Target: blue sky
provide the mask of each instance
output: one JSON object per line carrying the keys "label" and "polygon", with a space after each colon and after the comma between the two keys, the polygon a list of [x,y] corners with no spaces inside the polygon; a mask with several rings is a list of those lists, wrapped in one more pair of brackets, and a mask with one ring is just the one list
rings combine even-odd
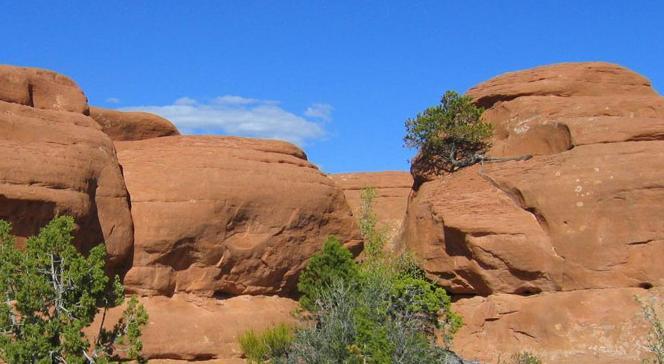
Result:
{"label": "blue sky", "polygon": [[407,170],[413,151],[402,148],[403,121],[429,105],[435,104],[445,89],[463,90],[503,72],[558,62],[603,60],[621,64],[647,76],[658,90],[664,90],[664,2],[660,1],[402,1],[319,1],[315,0],[283,1],[128,1],[15,1],[3,0],[0,13],[0,63],[40,67],[59,71],[75,79],[87,93],[91,104],[113,108],[139,108],[164,113],[177,119],[179,127],[189,132],[226,133],[277,137],[295,141],[303,147],[311,160],[327,172]]}

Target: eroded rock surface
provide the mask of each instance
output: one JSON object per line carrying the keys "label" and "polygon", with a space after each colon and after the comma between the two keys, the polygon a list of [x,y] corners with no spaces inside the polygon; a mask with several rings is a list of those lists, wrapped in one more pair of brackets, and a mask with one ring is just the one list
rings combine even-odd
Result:
{"label": "eroded rock surface", "polygon": [[531,160],[480,165],[424,183],[410,203],[404,241],[420,255],[429,272],[455,293],[472,294],[510,293],[662,285],[664,281],[664,266],[654,261],[655,252],[664,251],[664,222],[659,217],[664,213],[664,99],[654,93],[646,79],[621,67],[600,63],[558,65],[500,76],[472,89],[469,94],[490,107],[483,116],[497,128],[491,155],[508,156],[534,154]]}
{"label": "eroded rock surface", "polygon": [[87,114],[88,110],[87,98],[77,84],[69,78],[56,72],[36,68],[20,67],[5,65],[0,65],[0,101],[28,106],[40,109],[59,111],[66,111]]}
{"label": "eroded rock surface", "polygon": [[13,223],[15,234],[21,238],[33,235],[55,216],[67,214],[75,217],[79,228],[76,234],[76,243],[83,251],[105,241],[112,265],[125,264],[131,257],[133,242],[133,228],[125,186],[112,142],[91,118],[83,114],[87,109],[86,98],[74,83],[65,77],[49,71],[5,66],[0,66],[0,161],[0,217]]}
{"label": "eroded rock surface", "polygon": [[[496,129],[489,155],[514,157],[526,154],[534,155],[528,160],[477,165],[455,173],[435,178],[419,176],[424,182],[410,199],[402,240],[417,255],[428,275],[455,294],[488,296],[459,302],[467,316],[481,315],[487,304],[475,306],[461,302],[497,302],[503,305],[522,304],[509,319],[488,318],[484,324],[461,330],[457,348],[463,353],[471,353],[463,346],[481,336],[474,348],[482,355],[490,351],[494,354],[517,348],[517,342],[533,344],[553,362],[603,363],[638,357],[640,348],[630,351],[622,344],[619,323],[636,316],[640,310],[626,297],[647,288],[664,286],[664,267],[658,259],[664,251],[664,149],[664,99],[655,93],[647,79],[622,67],[603,63],[576,63],[550,66],[500,76],[470,90],[469,94],[487,109],[483,116]],[[625,310],[612,321],[604,309],[611,301],[610,296]],[[507,335],[508,330],[531,321],[535,333]],[[583,307],[574,307],[576,301],[586,302]],[[557,327],[547,316],[562,323]],[[598,311],[593,317],[591,306]]]}
{"label": "eroded rock surface", "polygon": [[90,107],[90,115],[102,128],[103,132],[110,136],[112,140],[119,141],[140,140],[173,135],[180,135],[175,125],[168,120],[157,115],[145,112],[129,112],[107,109],[96,107]]}
{"label": "eroded rock surface", "polygon": [[407,172],[391,171],[387,172],[361,173],[333,174],[329,176],[343,189],[346,199],[352,210],[353,214],[356,218],[360,216],[361,212],[361,194],[363,189],[372,187],[375,188],[376,194],[373,204],[373,210],[378,221],[379,229],[385,229],[390,238],[395,237],[401,227],[405,214],[408,198],[413,184],[413,180],[411,174]]}
{"label": "eroded rock surface", "polygon": [[[262,331],[277,324],[282,323],[295,326],[298,322],[293,314],[297,307],[297,302],[287,298],[271,296],[238,296],[226,299],[205,298],[191,295],[176,295],[170,298],[161,296],[138,298],[150,316],[141,338],[143,345],[142,355],[152,363],[166,363],[180,361],[200,361],[212,363],[244,363],[238,341],[239,336],[249,330]],[[111,327],[120,317],[122,309],[118,307],[109,311],[106,318],[105,327]],[[97,333],[100,321],[99,317],[89,330],[90,333]]]}
{"label": "eroded rock surface", "polygon": [[196,292],[207,296],[217,292],[229,294],[286,294],[294,289],[298,272],[302,269],[307,258],[319,249],[328,235],[333,234],[357,252],[359,245],[359,232],[341,190],[308,161],[300,149],[286,142],[227,137],[176,136],[129,142],[117,142],[118,154],[131,198],[132,214],[135,227],[135,250],[132,268],[124,281],[131,290],[145,294],[171,294],[175,292]]}
{"label": "eroded rock surface", "polygon": [[506,360],[514,353],[528,351],[540,357],[543,363],[614,364],[638,364],[649,355],[643,350],[647,342],[649,326],[643,316],[637,297],[646,300],[653,299],[661,305],[664,300],[664,292],[661,288],[649,290],[634,288],[613,288],[549,293],[526,297],[508,294],[498,294],[487,297],[477,297],[470,299],[463,299],[454,304],[454,309],[464,317],[464,323],[455,340],[454,347],[461,356],[492,364],[500,358]]}

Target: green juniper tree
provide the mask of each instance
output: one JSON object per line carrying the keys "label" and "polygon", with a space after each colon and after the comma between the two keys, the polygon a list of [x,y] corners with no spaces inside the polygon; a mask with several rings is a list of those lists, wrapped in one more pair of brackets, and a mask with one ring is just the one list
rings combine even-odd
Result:
{"label": "green juniper tree", "polygon": [[489,139],[492,134],[492,126],[481,120],[483,109],[473,104],[472,99],[468,96],[464,96],[452,91],[447,91],[443,96],[440,104],[428,108],[414,118],[406,121],[406,135],[404,139],[406,146],[419,148],[423,159],[432,163],[439,169],[449,172],[474,164],[486,158],[485,153],[490,146]]}
{"label": "green juniper tree", "polygon": [[429,107],[415,117],[406,121],[406,134],[404,141],[406,146],[412,148],[419,148],[420,154],[417,160],[417,167],[424,173],[440,174],[444,172],[452,172],[479,162],[490,161],[523,160],[530,158],[530,155],[505,158],[488,157],[487,152],[491,145],[490,139],[493,134],[493,126],[481,119],[484,109],[474,104],[470,96],[461,95],[453,91],[447,91],[443,96],[439,105]]}
{"label": "green juniper tree", "polygon": [[140,360],[141,340],[141,329],[147,322],[147,313],[134,297],[129,301],[121,319],[109,330],[104,328],[103,322],[93,342],[89,341],[81,330],[91,325],[100,308],[106,309],[120,305],[124,300],[124,293],[118,277],[112,280],[105,273],[105,249],[103,244],[95,247],[85,256],[79,253],[72,243],[72,232],[75,226],[73,218],[61,216],[54,219],[36,236],[29,238],[24,251],[16,248],[9,223],[0,220],[0,359],[8,363],[73,364],[107,363],[120,357]]}

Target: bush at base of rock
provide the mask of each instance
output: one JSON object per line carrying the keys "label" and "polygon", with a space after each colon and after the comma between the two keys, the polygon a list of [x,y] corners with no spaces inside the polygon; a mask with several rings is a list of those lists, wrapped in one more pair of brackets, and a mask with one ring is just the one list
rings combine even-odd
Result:
{"label": "bush at base of rock", "polygon": [[300,276],[298,284],[298,289],[301,295],[300,302],[303,308],[310,310],[315,309],[315,303],[319,298],[325,287],[331,284],[335,279],[350,280],[354,280],[357,276],[357,268],[352,255],[349,250],[343,247],[337,238],[330,236],[326,241],[321,252],[311,257],[307,266]]}
{"label": "bush at base of rock", "polygon": [[241,335],[239,339],[240,346],[247,359],[251,363],[260,363],[271,358],[280,357],[285,355],[293,340],[293,329],[285,324],[279,324],[260,333],[256,333],[254,330],[250,330]]}
{"label": "bush at base of rock", "polygon": [[542,364],[542,361],[535,355],[529,352],[525,351],[524,352],[514,353],[510,358],[505,364]]}
{"label": "bush at base of rock", "polygon": [[[652,356],[644,360],[644,364],[664,364],[664,321],[660,317],[656,303],[651,300],[650,302],[639,299],[642,306],[643,316],[650,326],[650,330],[646,347]],[[659,307],[659,312],[664,312],[664,304]]]}
{"label": "bush at base of rock", "polygon": [[93,341],[88,340],[82,331],[93,323],[95,316],[100,310],[121,305],[124,300],[124,292],[118,277],[113,281],[105,274],[106,254],[103,244],[94,247],[86,258],[80,254],[73,245],[74,218],[70,217],[57,217],[41,230],[39,234],[29,239],[23,252],[15,246],[15,239],[10,233],[12,225],[0,219],[0,298],[0,360],[9,363],[70,363],[74,364],[95,363],[101,364],[122,358],[139,360],[142,347],[141,332],[148,319],[146,311],[135,298],[131,299],[118,322],[108,331],[102,324]]}
{"label": "bush at base of rock", "polygon": [[309,312],[302,327],[296,331],[291,346],[281,355],[269,355],[266,345],[262,344],[264,335],[257,335],[249,331],[240,340],[247,359],[258,361],[268,359],[272,362],[299,363],[343,362],[348,363],[445,363],[454,356],[445,348],[434,345],[434,331],[438,329],[447,333],[450,339],[461,324],[460,318],[450,310],[450,300],[444,290],[424,279],[421,272],[413,268],[413,261],[407,257],[384,254],[368,255],[362,263],[355,263],[349,251],[334,239],[328,239],[323,250],[312,257],[302,276],[300,287],[305,289],[301,303]]}

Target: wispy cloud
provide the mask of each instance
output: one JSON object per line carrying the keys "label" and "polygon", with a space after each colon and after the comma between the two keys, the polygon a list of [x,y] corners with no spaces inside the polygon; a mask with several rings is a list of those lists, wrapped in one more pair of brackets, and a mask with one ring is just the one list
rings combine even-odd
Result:
{"label": "wispy cloud", "polygon": [[105,102],[111,104],[116,104],[120,103],[120,99],[115,97],[110,97],[106,99]]}
{"label": "wispy cloud", "polygon": [[256,99],[233,95],[225,95],[214,98],[207,102],[201,102],[188,97],[182,97],[167,105],[126,107],[121,109],[127,111],[144,111],[154,113],[166,118],[173,122],[183,134],[221,134],[256,137],[286,140],[300,145],[308,141],[319,139],[325,136],[325,131],[320,121],[329,121],[331,117],[332,106],[325,104],[315,104],[309,107],[302,116],[283,109],[277,101]]}
{"label": "wispy cloud", "polygon": [[309,107],[305,110],[304,115],[315,118],[318,118],[325,121],[331,121],[331,114],[334,108],[331,105],[323,103],[315,103]]}

